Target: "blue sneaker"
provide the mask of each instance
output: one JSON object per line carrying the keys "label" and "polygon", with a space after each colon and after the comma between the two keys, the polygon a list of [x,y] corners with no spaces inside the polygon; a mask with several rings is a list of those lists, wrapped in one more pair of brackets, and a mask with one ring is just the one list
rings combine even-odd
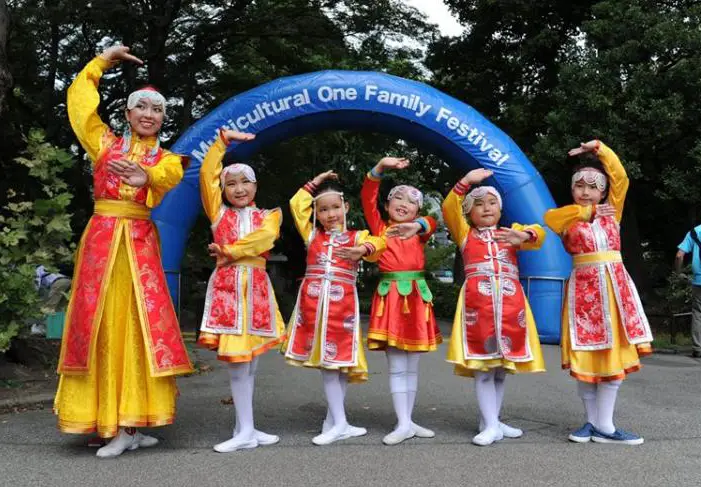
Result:
{"label": "blue sneaker", "polygon": [[588,422],[579,429],[569,435],[568,440],[579,443],[585,443],[591,440],[594,429],[593,425]]}
{"label": "blue sneaker", "polygon": [[617,429],[613,434],[606,434],[597,430],[594,427],[591,439],[597,443],[619,444],[632,445],[638,445],[643,444],[644,440],[643,438],[634,434]]}

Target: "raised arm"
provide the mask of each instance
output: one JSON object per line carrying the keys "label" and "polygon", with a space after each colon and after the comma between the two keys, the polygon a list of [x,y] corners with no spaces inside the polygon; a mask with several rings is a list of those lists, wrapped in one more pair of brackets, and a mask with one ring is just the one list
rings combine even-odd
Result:
{"label": "raised arm", "polygon": [[458,182],[445,198],[442,205],[442,212],[445,224],[455,244],[461,246],[464,242],[469,232],[470,228],[463,214],[462,206],[465,195],[469,188]]}
{"label": "raised arm", "polygon": [[313,224],[311,220],[313,209],[313,198],[312,194],[315,189],[310,181],[303,188],[299,189],[295,195],[290,199],[290,208],[294,223],[300,235],[306,244],[308,244],[313,230]]}
{"label": "raised arm", "polygon": [[105,70],[120,61],[128,61],[143,65],[143,61],[129,53],[129,48],[125,46],[112,46],[88,63],[85,67],[77,76],[69,88],[67,94],[67,109],[70,123],[75,134],[92,161],[95,162],[103,148],[114,140],[111,130],[100,118],[97,112],[100,101],[98,90],[99,82]]}
{"label": "raised arm", "polygon": [[616,220],[620,222],[622,217],[626,195],[629,187],[629,179],[624,167],[615,152],[603,143],[598,140],[598,147],[595,152],[597,156],[602,163],[609,179],[609,187],[608,202],[616,209]]}
{"label": "raised arm", "polygon": [[254,139],[255,135],[253,134],[224,129],[221,129],[217,138],[208,151],[202,163],[200,170],[200,192],[204,210],[211,222],[215,222],[219,215],[222,203],[222,193],[224,189],[221,184],[220,177],[223,170],[222,161],[228,146],[232,143],[243,143]]}
{"label": "raised arm", "polygon": [[76,77],[68,89],[67,94],[67,111],[71,126],[79,142],[93,162],[97,159],[110,133],[110,129],[100,118],[97,112],[100,101],[98,89],[99,82],[105,70],[112,66],[112,62],[98,56],[88,63],[85,67]]}
{"label": "raised arm", "polygon": [[211,222],[215,222],[218,217],[222,202],[222,189],[220,179],[222,168],[222,161],[227,149],[227,145],[220,133],[208,151],[202,163],[199,176],[200,192],[202,202],[205,213]]}
{"label": "raised arm", "polygon": [[380,181],[380,176],[374,173],[374,169],[366,175],[361,191],[361,202],[365,218],[373,235],[381,235],[386,227],[386,225],[382,218],[377,205],[379,197]]}

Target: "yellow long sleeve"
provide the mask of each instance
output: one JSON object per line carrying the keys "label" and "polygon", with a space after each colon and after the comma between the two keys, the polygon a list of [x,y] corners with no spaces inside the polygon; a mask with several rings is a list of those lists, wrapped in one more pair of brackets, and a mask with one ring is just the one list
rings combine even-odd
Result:
{"label": "yellow long sleeve", "polygon": [[612,205],[616,210],[616,219],[620,222],[622,218],[623,210],[626,196],[629,185],[629,179],[624,167],[615,152],[603,143],[599,141],[599,147],[597,151],[597,156],[603,165],[609,180],[609,188],[608,203]]}
{"label": "yellow long sleeve", "polygon": [[513,223],[511,228],[518,231],[530,231],[534,233],[536,237],[535,240],[522,243],[519,250],[537,250],[541,248],[546,237],[546,233],[542,226],[538,224],[525,225],[517,223]]}
{"label": "yellow long sleeve", "polygon": [[384,237],[372,236],[368,230],[363,230],[359,231],[358,230],[357,239],[358,246],[367,243],[372,245],[376,250],[372,253],[362,258],[369,262],[377,262],[382,254],[386,248],[386,241]]}
{"label": "yellow long sleeve", "polygon": [[237,241],[233,244],[224,245],[224,251],[233,261],[246,257],[256,257],[270,250],[274,247],[274,243],[279,236],[280,228],[282,221],[282,212],[280,208],[275,208],[267,213],[260,227]]}
{"label": "yellow long sleeve", "polygon": [[88,63],[85,67],[77,76],[68,89],[67,94],[67,111],[71,126],[81,145],[85,150],[92,161],[96,161],[105,144],[105,137],[111,134],[109,127],[100,118],[97,112],[100,101],[98,89],[99,81],[105,70],[111,66],[110,62],[98,56]]}
{"label": "yellow long sleeve", "polygon": [[463,215],[462,206],[464,195],[458,194],[453,188],[443,201],[442,207],[442,211],[445,223],[455,244],[460,247],[464,242],[471,228]]}
{"label": "yellow long sleeve", "polygon": [[167,192],[173,188],[182,180],[184,173],[181,156],[164,150],[161,158],[155,166],[151,167],[141,165],[148,175],[148,193],[146,202],[146,206],[150,208],[158,206]]}
{"label": "yellow long sleeve", "polygon": [[308,244],[313,230],[313,225],[311,220],[313,208],[313,196],[303,188],[300,188],[290,201],[290,208],[293,219],[298,232],[306,244]]}
{"label": "yellow long sleeve", "polygon": [[226,146],[219,136],[208,151],[202,163],[199,177],[201,197],[205,213],[211,222],[215,222],[219,214],[222,203],[222,190],[220,182],[220,176],[223,169],[222,162],[224,156],[226,152]]}
{"label": "yellow long sleeve", "polygon": [[584,206],[573,204],[562,207],[548,210],[544,216],[544,221],[549,228],[559,235],[561,235],[573,224],[580,221],[590,221],[592,217],[593,206]]}

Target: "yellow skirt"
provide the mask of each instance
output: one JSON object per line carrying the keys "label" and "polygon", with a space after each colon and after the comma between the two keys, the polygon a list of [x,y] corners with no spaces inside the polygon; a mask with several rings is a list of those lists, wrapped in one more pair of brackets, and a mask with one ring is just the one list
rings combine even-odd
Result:
{"label": "yellow skirt", "polygon": [[[253,358],[277,347],[285,340],[285,324],[274,297],[277,328],[277,337],[264,337],[248,333],[248,323],[243,324],[243,331],[241,335],[225,334],[218,334],[207,332],[201,332],[197,344],[217,352],[217,358],[222,361],[230,363],[240,363],[251,362]],[[242,292],[245,297],[248,292],[248,276],[244,272],[242,282]],[[248,302],[243,298],[242,303],[242,316],[248,316],[247,310]]]}
{"label": "yellow skirt", "polygon": [[174,421],[177,390],[175,377],[154,378],[150,376],[145,342],[139,317],[125,241],[119,242],[111,278],[105,295],[104,309],[97,333],[96,353],[91,354],[88,375],[61,375],[54,404],[60,430],[65,433],[84,434],[95,432],[106,438],[115,436],[120,427],[152,427],[170,424]]}
{"label": "yellow skirt", "polygon": [[464,298],[464,286],[460,293],[447,355],[447,361],[454,364],[454,374],[465,377],[474,377],[475,371],[487,372],[491,369],[501,367],[510,373],[536,373],[545,371],[545,366],[535,322],[528,302],[526,299],[526,312],[528,339],[533,359],[528,362],[513,362],[503,358],[493,359],[473,359],[465,360],[465,353],[463,344],[464,326],[462,320],[462,313]]}
{"label": "yellow skirt", "polygon": [[609,311],[612,321],[612,337],[613,341],[611,349],[591,351],[575,351],[571,349],[570,340],[568,300],[566,295],[562,318],[561,359],[563,369],[569,369],[572,376],[578,380],[593,383],[625,379],[626,375],[641,368],[639,357],[653,353],[650,344],[633,345],[628,343],[621,322],[612,283],[608,274],[606,274]]}

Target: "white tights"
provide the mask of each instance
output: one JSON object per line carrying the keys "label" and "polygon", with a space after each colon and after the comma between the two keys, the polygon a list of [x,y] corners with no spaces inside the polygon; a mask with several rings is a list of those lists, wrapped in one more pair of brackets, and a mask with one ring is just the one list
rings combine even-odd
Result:
{"label": "white tights", "polygon": [[618,391],[622,382],[620,379],[615,381],[605,382],[597,384],[593,384],[581,381],[577,381],[578,393],[583,402],[586,414],[587,421],[600,431],[607,434],[611,434],[616,431],[613,421],[614,410]]}
{"label": "white tights", "polygon": [[235,415],[236,423],[233,435],[251,439],[254,437],[253,398],[255,377],[258,363],[258,357],[254,357],[251,362],[229,364],[230,384],[232,396],[235,408]]}
{"label": "white tights", "polygon": [[327,416],[325,422],[325,428],[327,429],[331,426],[338,426],[347,424],[344,404],[347,387],[347,375],[337,370],[330,370],[322,369],[321,372],[324,386],[324,390],[327,402]]}
{"label": "white tights", "polygon": [[505,387],[505,379],[506,375],[503,368],[495,368],[485,372],[479,371],[475,371],[475,388],[483,424],[486,429],[499,429],[499,418],[501,407],[503,402]]}
{"label": "white tights", "polygon": [[386,352],[388,361],[390,390],[392,395],[393,403],[398,422],[397,429],[402,431],[410,429],[412,424],[412,414],[416,399],[418,387],[418,373],[420,356],[418,353],[408,352],[389,347]]}

